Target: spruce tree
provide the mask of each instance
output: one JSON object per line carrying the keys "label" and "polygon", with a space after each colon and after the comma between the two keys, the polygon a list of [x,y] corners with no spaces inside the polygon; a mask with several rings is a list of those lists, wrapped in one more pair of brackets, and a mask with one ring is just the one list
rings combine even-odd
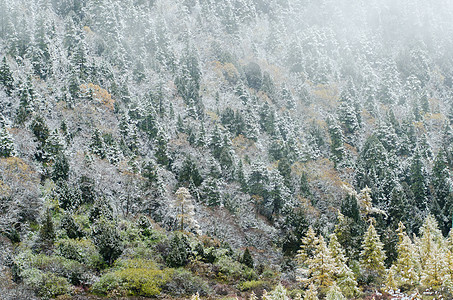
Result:
{"label": "spruce tree", "polygon": [[52,219],[51,211],[48,208],[45,213],[39,230],[38,241],[38,247],[42,250],[49,250],[52,246],[56,237],[56,235],[54,225]]}
{"label": "spruce tree", "polygon": [[241,263],[242,263],[248,267],[253,269],[254,265],[253,257],[252,257],[248,248],[247,247],[244,251],[244,252],[241,259]]}
{"label": "spruce tree", "polygon": [[406,234],[404,225],[400,222],[398,226],[398,235],[399,239],[398,246],[398,254],[397,259],[392,267],[395,273],[395,275],[400,286],[403,285],[414,285],[418,283],[418,273],[417,254],[414,246],[408,235]]}
{"label": "spruce tree", "polygon": [[334,282],[329,288],[326,295],[326,300],[346,300],[339,287],[337,286],[335,282]]}
{"label": "spruce tree", "polygon": [[381,243],[379,237],[373,224],[371,222],[366,233],[365,233],[362,245],[362,250],[360,254],[360,261],[363,272],[367,280],[374,281],[379,281],[385,273],[385,267],[384,262],[386,257],[382,247],[385,246]]}
{"label": "spruce tree", "polygon": [[335,262],[331,255],[330,251],[327,246],[322,236],[319,237],[319,242],[315,250],[314,257],[307,260],[307,268],[308,278],[301,281],[304,283],[313,283],[323,290],[331,286],[334,282],[334,276],[338,271],[335,265]]}
{"label": "spruce tree", "polygon": [[359,290],[357,286],[357,282],[354,277],[354,274],[347,264],[347,259],[344,253],[344,249],[343,249],[338,241],[336,234],[333,232],[330,236],[329,249],[334,260],[336,269],[335,280],[341,291],[344,296],[349,297],[354,297],[359,294]]}
{"label": "spruce tree", "polygon": [[0,157],[10,157],[15,155],[16,154],[12,137],[4,126],[0,124]]}
{"label": "spruce tree", "polygon": [[438,228],[438,225],[435,219],[432,215],[428,215],[421,229],[421,236],[418,242],[418,249],[419,253],[421,270],[420,275],[421,283],[426,287],[432,287],[437,288],[442,285],[445,274],[445,267],[446,263],[445,259],[446,257],[443,237],[441,232]]}
{"label": "spruce tree", "polygon": [[4,87],[7,95],[10,97],[14,88],[14,81],[11,70],[10,70],[9,66],[6,61],[6,57],[4,55],[2,62],[0,66],[0,82]]}
{"label": "spruce tree", "polygon": [[312,283],[311,282],[307,290],[305,291],[303,300],[319,300],[318,295],[317,287]]}

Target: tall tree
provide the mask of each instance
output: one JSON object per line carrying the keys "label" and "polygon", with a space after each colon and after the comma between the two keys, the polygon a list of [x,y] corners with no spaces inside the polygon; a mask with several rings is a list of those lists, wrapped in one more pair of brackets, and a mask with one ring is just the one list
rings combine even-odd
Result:
{"label": "tall tree", "polygon": [[380,240],[379,235],[378,235],[374,226],[371,222],[366,233],[365,232],[364,239],[362,245],[362,250],[360,254],[360,261],[364,276],[365,276],[368,281],[379,281],[385,273],[385,266],[384,262],[386,257],[383,248],[383,244]]}

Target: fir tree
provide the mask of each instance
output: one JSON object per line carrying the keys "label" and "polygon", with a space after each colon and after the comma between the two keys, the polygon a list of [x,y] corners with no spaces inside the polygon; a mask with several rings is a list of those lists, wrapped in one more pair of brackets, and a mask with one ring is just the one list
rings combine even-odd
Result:
{"label": "fir tree", "polygon": [[406,234],[404,225],[399,221],[398,230],[398,235],[399,239],[398,246],[398,256],[392,268],[399,283],[399,285],[412,285],[417,284],[418,280],[418,276],[417,255],[413,244],[408,235]]}
{"label": "fir tree", "polygon": [[252,257],[248,248],[247,247],[244,251],[244,252],[241,259],[241,263],[242,263],[248,267],[253,269],[254,265],[253,257]]}
{"label": "fir tree", "polygon": [[334,163],[335,167],[345,159],[346,153],[344,146],[344,137],[342,131],[340,127],[337,123],[336,120],[331,117],[328,120],[329,132],[331,140],[330,150],[331,152],[331,156]]}
{"label": "fir tree", "polygon": [[45,213],[39,230],[38,241],[38,247],[42,250],[49,250],[52,246],[56,237],[56,235],[54,225],[52,219],[51,211],[48,208]]}
{"label": "fir tree", "polygon": [[378,280],[384,275],[385,271],[385,267],[384,262],[386,257],[383,248],[384,245],[380,241],[379,237],[374,226],[371,222],[367,231],[364,236],[364,239],[362,245],[362,250],[360,254],[360,262],[363,269],[364,274],[369,281]]}
{"label": "fir tree", "polygon": [[318,295],[317,287],[312,283],[311,282],[307,290],[305,291],[303,300],[319,300]]}
{"label": "fir tree", "polygon": [[173,237],[170,242],[170,251],[166,259],[166,262],[169,267],[180,267],[184,266],[188,263],[189,251],[190,247],[188,243],[187,237],[183,234],[175,233]]}
{"label": "fir tree", "polygon": [[121,237],[117,229],[117,225],[114,221],[106,219],[102,216],[92,227],[91,237],[92,237],[94,243],[98,249],[105,262],[110,265],[120,256],[123,251],[123,249],[121,241]]}
{"label": "fir tree", "polygon": [[8,157],[15,156],[16,152],[15,153],[14,143],[12,137],[4,126],[0,124],[0,157]]}
{"label": "fir tree", "polygon": [[445,275],[444,273],[445,261],[444,242],[442,234],[435,219],[432,215],[428,215],[421,229],[421,237],[418,242],[421,272],[420,276],[421,282],[425,287],[430,287],[437,288],[441,286]]}
{"label": "fir tree", "polygon": [[334,282],[334,277],[338,270],[336,269],[335,262],[331,255],[330,250],[328,249],[323,237],[321,235],[319,238],[319,242],[315,250],[315,254],[313,258],[307,260],[307,267],[308,279],[301,281],[307,283],[312,282],[320,288],[325,289],[331,286]]}
{"label": "fir tree", "polygon": [[340,289],[336,284],[335,281],[329,288],[326,295],[326,300],[346,300],[346,299],[343,295]]}
{"label": "fir tree", "polygon": [[11,70],[10,70],[9,66],[6,61],[6,57],[3,57],[2,63],[0,67],[0,82],[4,87],[7,95],[10,97],[14,88],[14,81]]}
{"label": "fir tree", "polygon": [[344,251],[339,242],[335,233],[332,233],[330,236],[329,247],[332,257],[335,263],[336,272],[335,276],[335,280],[337,284],[341,290],[342,294],[348,297],[353,297],[359,295],[359,290],[357,286],[357,283],[354,277],[354,274],[347,264],[347,259],[345,256]]}

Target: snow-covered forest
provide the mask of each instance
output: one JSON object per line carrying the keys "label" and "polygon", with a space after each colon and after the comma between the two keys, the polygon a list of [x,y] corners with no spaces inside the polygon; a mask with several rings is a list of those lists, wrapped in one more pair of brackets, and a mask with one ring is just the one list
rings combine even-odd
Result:
{"label": "snow-covered forest", "polygon": [[453,299],[453,144],[453,1],[443,0],[0,0],[0,299],[91,299],[140,296],[165,298],[264,299],[420,299]]}

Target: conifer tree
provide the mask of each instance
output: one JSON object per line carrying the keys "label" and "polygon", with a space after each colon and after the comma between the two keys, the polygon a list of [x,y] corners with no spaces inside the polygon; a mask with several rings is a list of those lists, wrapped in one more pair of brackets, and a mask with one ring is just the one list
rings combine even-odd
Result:
{"label": "conifer tree", "polygon": [[195,212],[194,211],[194,206],[192,202],[192,198],[188,189],[184,187],[180,187],[175,193],[176,197],[176,204],[178,211],[177,217],[179,220],[179,230],[183,231],[186,227],[188,225],[190,229],[194,229],[196,233],[201,234],[198,223],[194,217]]}
{"label": "conifer tree", "polygon": [[359,290],[357,286],[357,282],[354,277],[354,274],[347,264],[347,258],[345,257],[344,250],[338,241],[336,234],[332,233],[330,236],[329,249],[334,260],[336,269],[335,280],[337,284],[341,290],[342,294],[348,297],[353,297],[359,295]]}
{"label": "conifer tree", "polygon": [[42,223],[39,230],[38,243],[39,248],[42,250],[47,250],[52,246],[56,236],[54,225],[52,219],[51,210],[47,209],[43,218]]}
{"label": "conifer tree", "polygon": [[265,298],[263,294],[263,300],[289,300],[290,298],[288,297],[286,288],[280,283],[270,292],[268,293],[267,294]]}
{"label": "conifer tree", "polygon": [[254,264],[253,257],[252,257],[248,248],[246,248],[243,254],[241,259],[241,263],[242,263],[250,268],[253,268],[254,266]]}
{"label": "conifer tree", "polygon": [[384,262],[386,257],[383,249],[383,245],[380,241],[379,237],[374,226],[371,222],[366,233],[365,232],[364,239],[362,245],[362,250],[360,254],[360,262],[363,269],[364,274],[368,280],[376,280],[384,275],[385,271],[385,267]]}
{"label": "conifer tree", "polygon": [[432,173],[432,182],[434,190],[435,202],[437,203],[439,211],[433,211],[436,216],[442,231],[446,235],[451,226],[451,216],[452,204],[451,202],[453,194],[450,188],[450,176],[447,165],[447,162],[445,158],[445,154],[442,148],[438,153],[434,162]]}
{"label": "conifer tree", "polygon": [[303,300],[319,300],[318,295],[317,289],[315,285],[312,283],[311,283],[308,288],[309,289],[305,291]]}
{"label": "conifer tree", "polygon": [[406,234],[404,225],[400,222],[398,226],[398,235],[399,239],[398,246],[398,256],[396,261],[392,267],[392,270],[394,270],[396,278],[398,279],[399,285],[412,285],[417,284],[418,280],[418,276],[417,255],[413,244],[408,235]]}
{"label": "conifer tree", "polygon": [[339,287],[337,286],[335,282],[334,282],[329,288],[326,295],[326,300],[346,300]]}
{"label": "conifer tree", "polygon": [[306,265],[306,264],[308,260],[313,258],[316,252],[317,247],[319,243],[319,240],[311,225],[309,227],[304,237],[302,238],[301,243],[300,249],[298,250],[298,254],[296,255],[296,259],[299,265]]}
{"label": "conifer tree", "polygon": [[421,229],[421,236],[417,243],[420,260],[420,275],[421,283],[426,287],[439,287],[442,285],[445,274],[445,261],[444,242],[442,234],[435,219],[432,215],[428,215]]}
{"label": "conifer tree", "polygon": [[336,168],[338,164],[343,161],[346,155],[346,152],[344,146],[344,136],[340,126],[337,124],[336,120],[331,117],[328,120],[330,139],[331,137],[331,144],[330,146],[331,156],[335,166]]}
{"label": "conifer tree", "polygon": [[308,278],[301,281],[304,283],[310,283],[312,282],[322,289],[325,289],[332,285],[334,281],[334,277],[338,270],[336,269],[335,262],[331,255],[330,251],[327,246],[322,236],[318,237],[319,242],[315,250],[314,257],[307,260],[307,268]]}
{"label": "conifer tree", "polygon": [[14,81],[11,70],[10,70],[9,66],[6,61],[6,57],[4,55],[0,69],[0,82],[4,87],[7,95],[10,96],[13,90],[14,86]]}
{"label": "conifer tree", "polygon": [[10,157],[15,155],[16,154],[12,137],[4,126],[0,124],[0,157]]}
{"label": "conifer tree", "polygon": [[444,279],[447,286],[453,286],[453,230],[451,230],[445,243],[445,275]]}
{"label": "conifer tree", "polygon": [[398,286],[396,279],[395,280],[396,274],[395,268],[393,265],[392,267],[388,269],[385,280],[384,281],[385,289],[388,291],[392,290],[396,290]]}

